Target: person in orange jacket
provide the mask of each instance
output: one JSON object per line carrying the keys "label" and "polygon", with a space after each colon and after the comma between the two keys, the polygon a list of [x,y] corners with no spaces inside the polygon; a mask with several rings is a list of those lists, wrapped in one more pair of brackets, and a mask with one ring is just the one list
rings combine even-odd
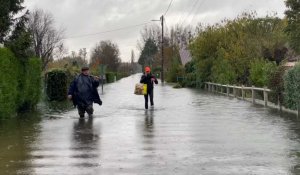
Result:
{"label": "person in orange jacket", "polygon": [[150,67],[145,67],[145,72],[141,78],[140,83],[147,84],[147,93],[148,94],[144,95],[145,101],[145,109],[148,109],[148,100],[150,96],[150,100],[151,106],[154,106],[153,95],[154,83],[157,84],[158,84],[158,82],[155,76],[153,75],[152,75]]}

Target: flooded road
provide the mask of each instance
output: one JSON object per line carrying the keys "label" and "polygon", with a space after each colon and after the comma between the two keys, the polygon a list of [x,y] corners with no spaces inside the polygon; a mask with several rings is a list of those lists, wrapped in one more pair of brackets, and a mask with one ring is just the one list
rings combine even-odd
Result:
{"label": "flooded road", "polygon": [[101,95],[103,102],[102,108],[95,104],[95,116],[91,119],[79,120],[76,109],[70,110],[47,112],[40,114],[31,114],[25,117],[0,122],[0,174],[60,175],[127,174],[142,174],[149,175],[153,174],[171,175],[175,174],[194,175],[295,175],[300,174],[300,123],[292,117],[286,116],[280,116],[277,112],[239,100],[190,89],[174,89],[168,85],[159,85],[155,87],[154,94],[155,108],[144,111],[144,98],[133,94],[134,86],[139,80],[139,76],[135,75],[121,80],[116,83],[105,86],[105,93]]}

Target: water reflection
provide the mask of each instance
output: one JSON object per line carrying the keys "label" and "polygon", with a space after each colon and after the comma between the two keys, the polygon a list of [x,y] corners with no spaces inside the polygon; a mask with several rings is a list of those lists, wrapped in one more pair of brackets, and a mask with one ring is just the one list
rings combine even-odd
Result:
{"label": "water reflection", "polygon": [[154,109],[149,109],[151,110],[146,110],[145,113],[145,130],[151,133],[153,132],[154,124],[154,118],[153,120],[154,114]]}
{"label": "water reflection", "polygon": [[61,115],[61,114],[69,111],[73,109],[75,109],[74,108],[73,104],[69,101],[65,100],[66,101],[51,101],[45,100],[41,102],[40,101],[39,108],[44,114],[51,114],[49,115],[57,114]]}
{"label": "water reflection", "polygon": [[146,156],[151,156],[151,155],[155,149],[154,146],[155,140],[154,142],[155,136],[155,131],[154,114],[154,110],[152,109],[148,110],[146,110],[145,113],[144,125],[142,128],[142,134],[143,150],[145,150],[147,154]]}
{"label": "water reflection", "polygon": [[40,126],[39,124],[41,119],[40,114],[36,113],[25,113],[27,114],[20,115],[15,118],[4,120],[0,120],[0,174],[29,174],[33,171],[30,168],[30,161],[32,158],[30,154],[31,148],[31,144],[35,141],[38,136],[40,132]]}
{"label": "water reflection", "polygon": [[72,142],[73,147],[72,148],[73,152],[72,157],[76,160],[73,164],[73,166],[80,167],[94,167],[99,166],[98,160],[99,156],[99,144],[100,138],[98,134],[99,130],[98,132],[94,127],[94,122],[93,124],[94,119],[91,117],[87,118],[89,119],[79,119],[78,121],[74,122],[73,131],[73,138]]}
{"label": "water reflection", "polygon": [[89,117],[91,118],[85,119],[80,119],[76,122],[74,124],[73,134],[75,143],[75,145],[81,147],[79,146],[95,145],[97,142],[98,137],[93,128],[93,118]]}

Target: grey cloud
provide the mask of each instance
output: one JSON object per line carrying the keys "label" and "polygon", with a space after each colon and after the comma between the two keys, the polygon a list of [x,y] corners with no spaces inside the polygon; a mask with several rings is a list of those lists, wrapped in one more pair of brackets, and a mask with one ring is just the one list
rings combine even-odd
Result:
{"label": "grey cloud", "polygon": [[[66,29],[65,33],[66,37],[100,32],[145,22],[154,19],[158,19],[165,11],[169,4],[170,0],[81,0],[25,0],[25,5],[30,9],[37,8],[41,8],[52,13],[56,21],[57,26],[62,26]],[[285,8],[283,0],[200,0],[195,7],[191,6],[197,1],[193,0],[173,0],[173,3],[166,17],[166,20],[169,27],[177,22],[181,22],[189,15],[185,23],[195,25],[199,22],[208,23],[214,23],[226,18],[233,18],[242,12],[248,10],[256,10],[259,15],[264,15],[268,12],[278,12],[279,16],[283,16]],[[70,51],[85,47],[85,48],[90,49],[98,42],[102,40],[106,40],[110,39],[119,45],[122,59],[125,61],[129,60],[131,49],[138,53],[136,49],[136,42],[140,37],[140,32],[142,26],[130,29],[80,38],[68,39],[65,42]]]}

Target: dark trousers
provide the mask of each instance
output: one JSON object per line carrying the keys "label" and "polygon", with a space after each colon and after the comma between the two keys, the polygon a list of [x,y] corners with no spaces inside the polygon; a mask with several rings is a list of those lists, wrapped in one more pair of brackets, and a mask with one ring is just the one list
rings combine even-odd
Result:
{"label": "dark trousers", "polygon": [[153,96],[153,90],[149,90],[151,91],[148,91],[147,95],[144,95],[145,101],[145,109],[148,109],[148,100],[150,96],[150,102],[152,107],[154,105]]}
{"label": "dark trousers", "polygon": [[93,109],[93,105],[89,105],[85,106],[84,104],[84,106],[80,105],[77,106],[78,112],[80,117],[84,117],[85,112],[89,113],[88,114],[88,115],[92,115],[94,111]]}

